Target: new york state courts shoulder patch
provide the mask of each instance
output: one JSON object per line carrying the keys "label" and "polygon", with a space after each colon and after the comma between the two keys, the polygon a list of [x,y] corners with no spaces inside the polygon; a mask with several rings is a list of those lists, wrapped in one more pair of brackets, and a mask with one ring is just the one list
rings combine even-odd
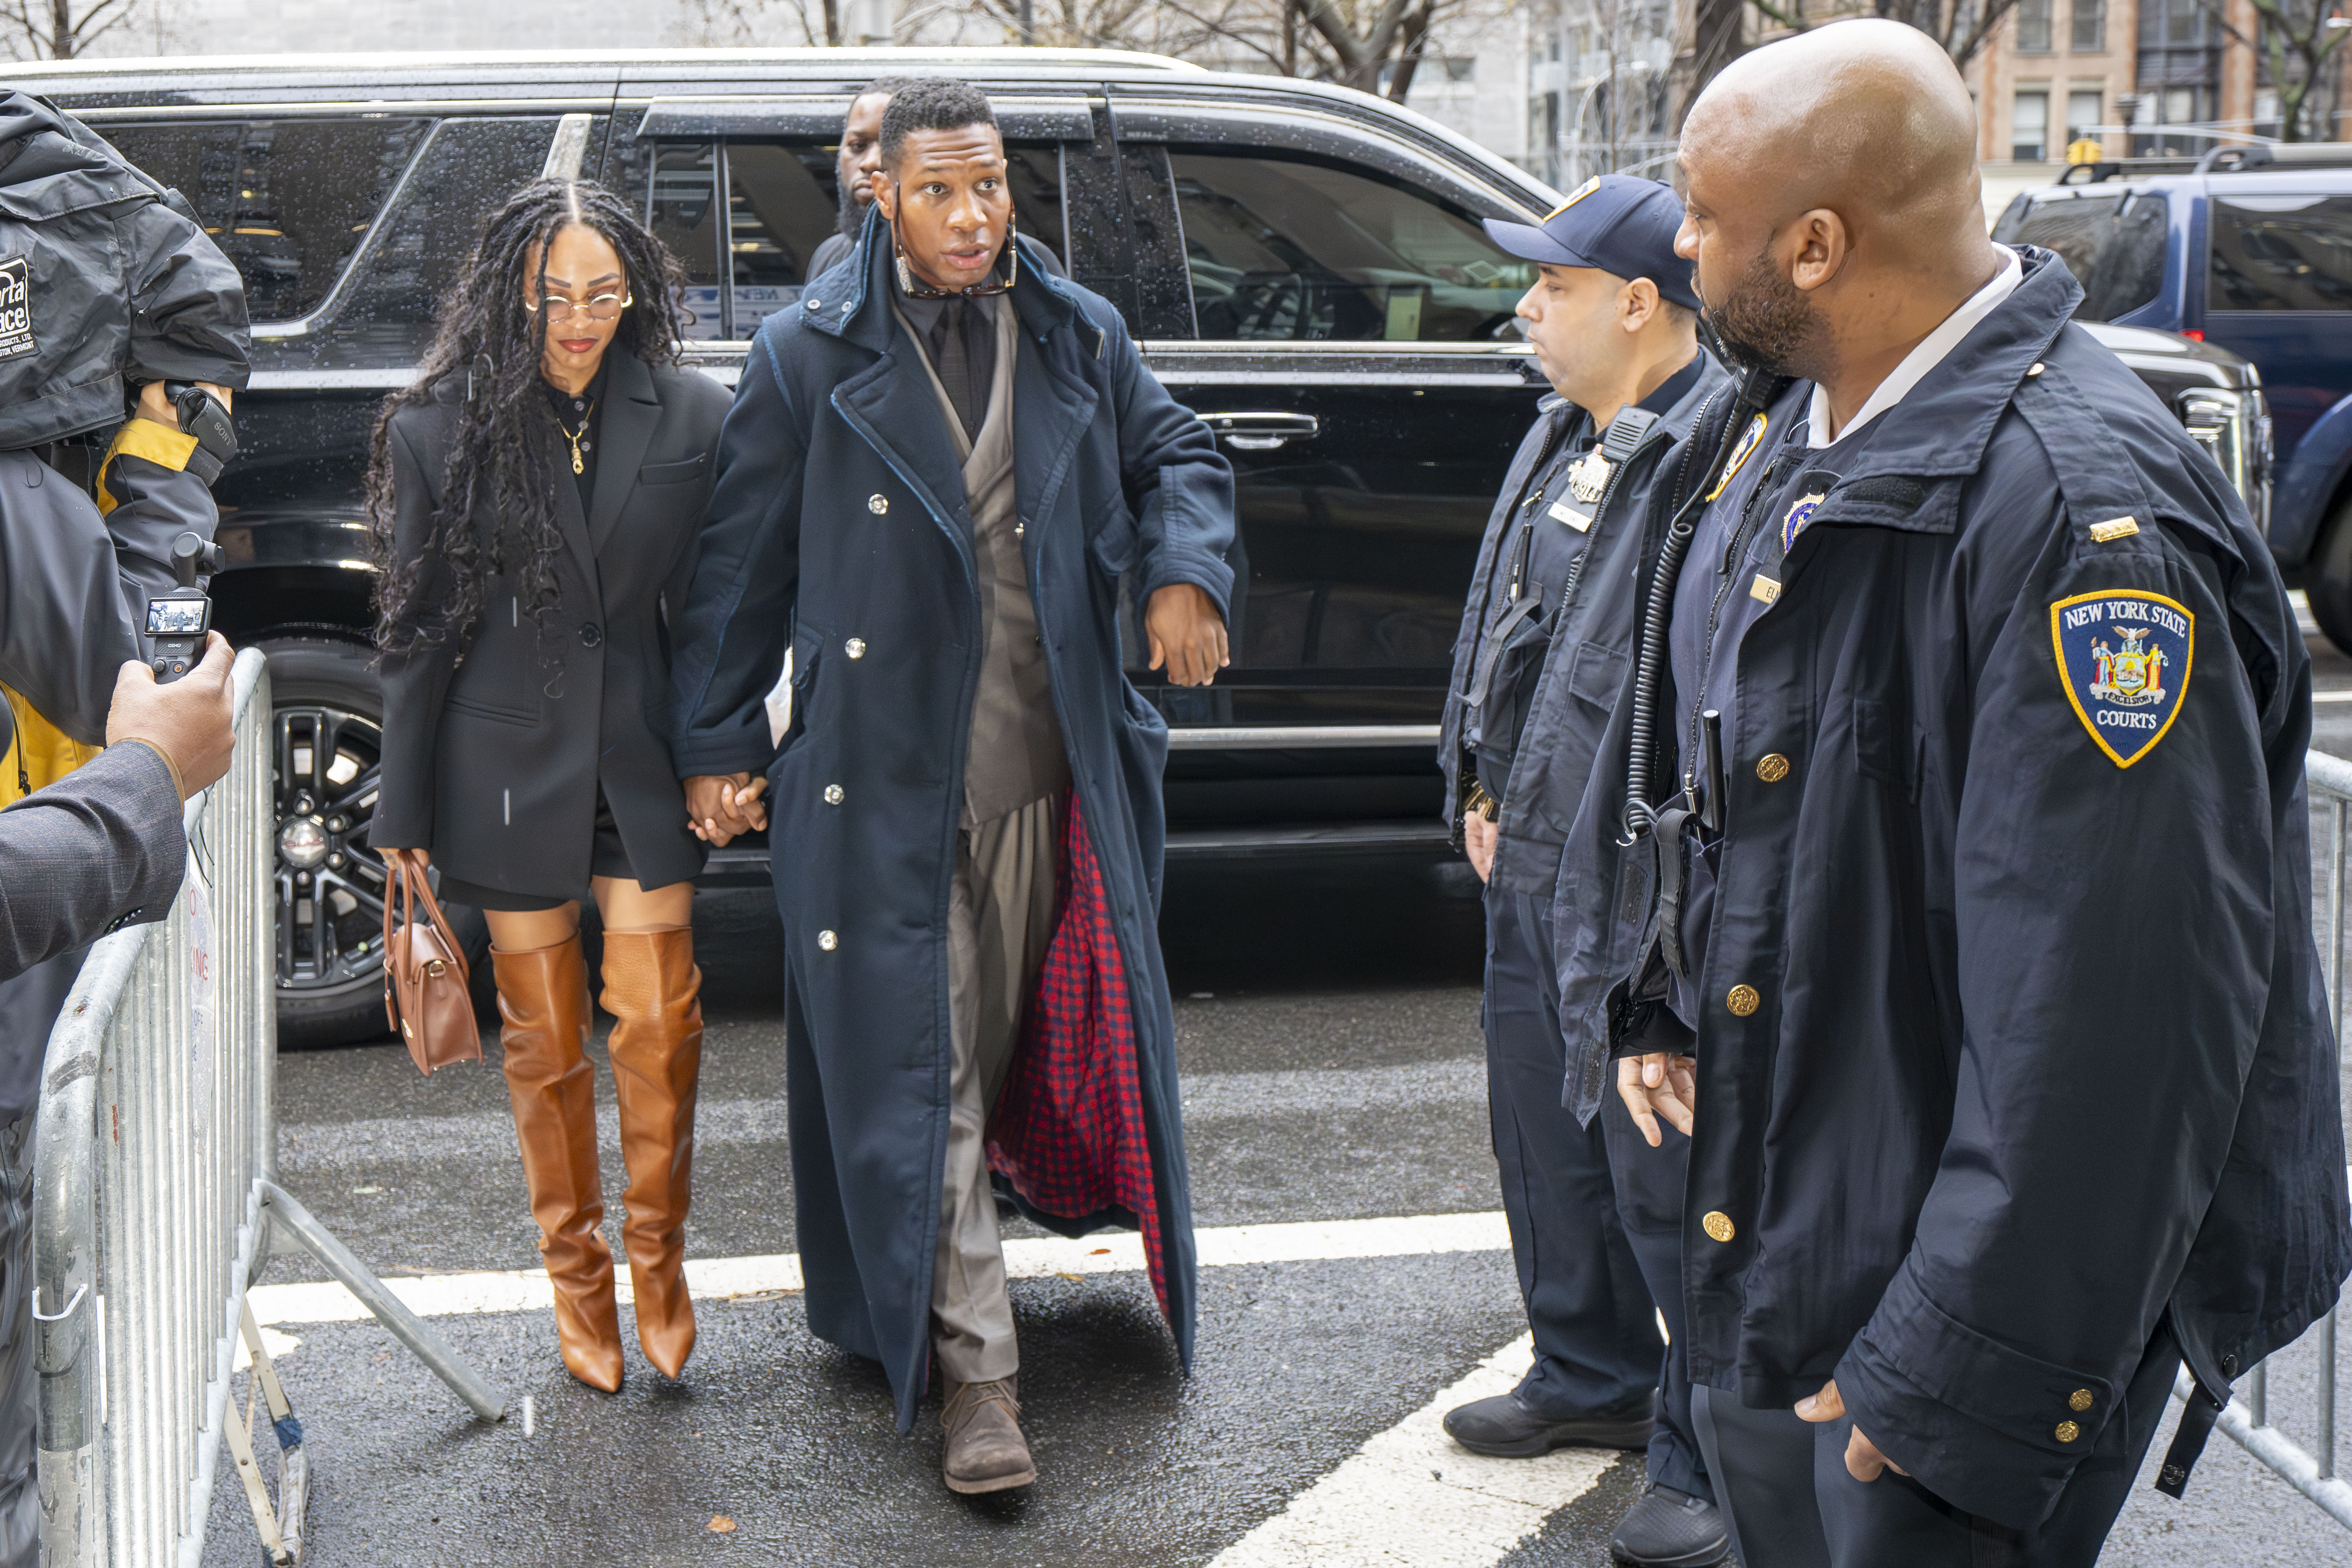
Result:
{"label": "new york state courts shoulder patch", "polygon": [[2141,590],[2117,589],[2070,596],[2051,605],[2052,633],[2060,677],[2069,700],[2094,741],[2118,767],[2129,768],[2156,747],[2178,715],[2191,675],[2195,615],[2173,599]]}

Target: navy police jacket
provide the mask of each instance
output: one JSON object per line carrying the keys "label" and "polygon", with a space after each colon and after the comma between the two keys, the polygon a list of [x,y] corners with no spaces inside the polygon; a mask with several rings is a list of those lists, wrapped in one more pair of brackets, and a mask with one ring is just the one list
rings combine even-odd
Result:
{"label": "navy police jacket", "polygon": [[[1549,645],[1507,781],[1486,781],[1502,798],[1494,879],[1499,885],[1545,898],[1552,896],[1563,843],[1584,790],[1596,747],[1633,655],[1638,604],[1638,565],[1654,497],[1679,501],[1690,430],[1710,400],[1720,402],[1730,379],[1703,348],[1701,371],[1694,384],[1643,435],[1597,510],[1584,563],[1564,607],[1552,606]],[[1538,416],[1516,456],[1490,516],[1455,648],[1439,746],[1439,762],[1446,781],[1445,819],[1458,834],[1464,808],[1462,766],[1466,715],[1465,694],[1479,653],[1496,575],[1513,545],[1521,494],[1538,468],[1585,426],[1587,413],[1555,393],[1540,400]]]}
{"label": "navy police jacket", "polygon": [[[1698,1097],[1683,1224],[1691,1376],[1757,1407],[1786,1407],[1833,1377],[1854,1420],[1895,1462],[1951,1504],[2021,1530],[2045,1518],[2167,1318],[2207,1396],[2325,1313],[2348,1272],[2346,1172],[2331,1027],[2314,937],[2304,761],[2310,726],[2309,661],[2277,570],[2226,479],[2141,383],[2069,320],[2081,290],[2051,253],[2025,247],[2022,284],[1891,412],[1781,475],[1761,502],[1777,596],[1737,647],[1738,699],[1712,928],[1696,987]],[[1618,847],[1619,784],[1576,824],[1558,914],[1571,1100],[1589,1112],[1609,1079],[1607,1057],[1646,1045],[1635,973],[1655,948],[1652,847]],[[1632,701],[1621,701],[1599,764],[1622,778]],[[1803,384],[1773,408],[1774,425],[1802,415]]]}

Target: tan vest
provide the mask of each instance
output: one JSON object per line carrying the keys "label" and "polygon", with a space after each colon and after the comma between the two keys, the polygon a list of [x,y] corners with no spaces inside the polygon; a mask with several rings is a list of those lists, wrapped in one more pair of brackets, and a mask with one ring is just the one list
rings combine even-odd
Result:
{"label": "tan vest", "polygon": [[1010,300],[999,296],[995,307],[996,353],[989,405],[976,440],[968,437],[929,357],[927,345],[901,312],[899,320],[936,393],[945,423],[961,462],[974,537],[983,648],[965,764],[963,826],[977,826],[1066,788],[1070,776],[1023,553],[1023,524],[1018,513],[1014,469],[1013,379],[1021,342],[1016,311]]}

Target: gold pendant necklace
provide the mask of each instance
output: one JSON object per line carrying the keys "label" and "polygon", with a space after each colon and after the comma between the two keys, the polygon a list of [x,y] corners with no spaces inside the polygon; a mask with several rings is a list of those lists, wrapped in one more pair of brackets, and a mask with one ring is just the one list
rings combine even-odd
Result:
{"label": "gold pendant necklace", "polygon": [[559,428],[570,443],[572,471],[576,477],[584,474],[584,466],[581,443],[587,434],[593,413],[593,399],[589,404],[579,430],[574,431],[564,426],[559,416],[558,421]]}

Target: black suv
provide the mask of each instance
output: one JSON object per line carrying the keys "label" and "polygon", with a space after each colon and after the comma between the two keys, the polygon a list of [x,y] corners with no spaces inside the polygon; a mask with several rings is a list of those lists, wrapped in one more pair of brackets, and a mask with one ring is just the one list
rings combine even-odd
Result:
{"label": "black suv", "polygon": [[[247,276],[256,326],[256,377],[237,410],[244,454],[218,486],[229,568],[215,582],[219,625],[272,655],[278,730],[281,1024],[289,1038],[320,1040],[377,1031],[381,868],[365,843],[378,744],[360,492],[369,430],[384,393],[406,382],[479,217],[509,190],[545,171],[586,174],[639,202],[687,268],[694,363],[730,384],[761,318],[798,300],[809,256],[835,226],[835,145],[852,90],[876,75],[928,71],[965,76],[994,94],[1013,164],[1018,222],[1124,312],[1154,372],[1220,435],[1240,479],[1232,665],[1210,691],[1175,690],[1145,671],[1129,616],[1129,675],[1174,727],[1168,794],[1172,856],[1443,847],[1433,748],[1454,633],[1486,512],[1543,384],[1511,313],[1533,270],[1491,247],[1478,219],[1537,220],[1559,196],[1530,176],[1416,114],[1355,92],[1280,79],[1220,75],[1158,58],[1097,51],[890,51],[238,60],[27,66],[18,79],[76,112],[189,200]],[[765,879],[766,849],[754,844],[714,856],[710,880]],[[2147,333],[2138,360],[2177,373],[2180,342]]]}

